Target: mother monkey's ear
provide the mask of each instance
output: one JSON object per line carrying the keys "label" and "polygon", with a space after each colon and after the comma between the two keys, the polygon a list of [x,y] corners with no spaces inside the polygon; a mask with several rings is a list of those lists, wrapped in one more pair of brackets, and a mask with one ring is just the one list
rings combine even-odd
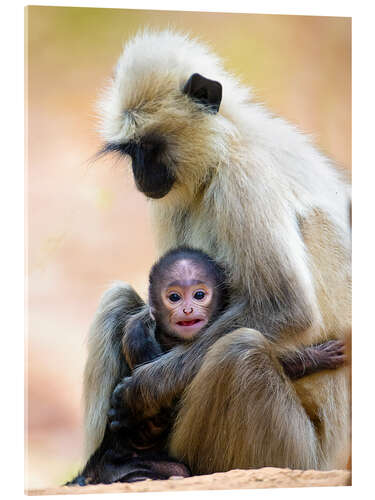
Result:
{"label": "mother monkey's ear", "polygon": [[183,89],[183,92],[194,100],[207,107],[207,110],[213,113],[217,113],[222,99],[222,86],[219,82],[205,78],[198,73],[194,73],[187,81]]}

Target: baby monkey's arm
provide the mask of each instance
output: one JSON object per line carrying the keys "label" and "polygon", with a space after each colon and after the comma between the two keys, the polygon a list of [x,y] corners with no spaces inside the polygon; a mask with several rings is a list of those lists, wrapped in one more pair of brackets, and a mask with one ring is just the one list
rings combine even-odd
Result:
{"label": "baby monkey's arm", "polygon": [[[280,359],[280,361],[287,376],[293,380],[295,380],[319,371],[327,369],[335,369],[343,365],[345,361],[345,344],[339,340],[332,340],[319,344],[306,347],[296,352],[283,355]],[[134,317],[128,323],[123,340],[123,353],[132,371],[137,366],[147,362],[151,361],[162,354],[162,350],[160,344],[156,341],[153,330],[153,325],[148,321]]]}

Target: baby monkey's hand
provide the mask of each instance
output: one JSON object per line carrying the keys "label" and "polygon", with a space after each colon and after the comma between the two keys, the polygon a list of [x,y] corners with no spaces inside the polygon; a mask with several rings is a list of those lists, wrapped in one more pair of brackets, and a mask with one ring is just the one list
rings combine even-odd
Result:
{"label": "baby monkey's hand", "polygon": [[131,384],[132,384],[132,377],[125,377],[116,387],[112,395],[110,403],[111,407],[108,412],[109,426],[112,431],[116,431],[125,428],[131,428],[135,422],[134,414],[127,402]]}
{"label": "baby monkey's hand", "polygon": [[333,369],[337,368],[341,366],[345,363],[346,359],[346,354],[345,345],[343,341],[337,340],[330,340],[315,347],[317,348],[319,361],[321,368]]}

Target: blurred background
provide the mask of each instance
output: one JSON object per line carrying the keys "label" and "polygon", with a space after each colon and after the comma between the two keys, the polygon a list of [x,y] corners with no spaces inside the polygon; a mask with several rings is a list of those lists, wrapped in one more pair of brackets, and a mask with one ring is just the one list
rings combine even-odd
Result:
{"label": "blurred background", "polygon": [[148,272],[156,256],[145,198],[136,191],[128,167],[109,158],[91,163],[90,159],[102,145],[96,130],[95,103],[121,52],[124,42],[144,26],[160,28],[172,27],[199,37],[224,59],[225,67],[254,89],[256,98],[312,136],[318,147],[336,161],[350,176],[351,164],[351,19],[347,18],[103,9],[97,8],[27,7],[26,14],[27,169],[26,173],[27,271],[26,464],[26,488],[35,488],[58,485],[71,478],[81,464],[83,430],[81,397],[86,335],[101,294],[112,280],[120,279],[130,282],[144,297]]}

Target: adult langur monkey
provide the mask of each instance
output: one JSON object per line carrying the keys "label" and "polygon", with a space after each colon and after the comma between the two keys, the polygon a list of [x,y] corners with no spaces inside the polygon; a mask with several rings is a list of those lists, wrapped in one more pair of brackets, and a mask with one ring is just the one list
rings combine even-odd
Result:
{"label": "adult langur monkey", "polygon": [[[350,417],[348,379],[345,368],[320,372],[293,382],[286,377],[278,360],[284,353],[331,339],[343,339],[351,324],[351,265],[348,211],[350,200],[349,189],[329,160],[316,150],[307,138],[282,119],[275,117],[251,99],[251,94],[224,70],[218,59],[199,43],[182,35],[166,31],[160,33],[142,32],[126,45],[102,102],[102,134],[106,144],[103,152],[117,152],[130,159],[137,188],[149,198],[160,253],[179,245],[190,245],[206,252],[229,271],[231,295],[229,308],[191,346],[177,346],[157,360],[139,367],[116,387],[111,404],[134,417],[147,418],[179,401],[179,410],[168,448],[170,454],[188,465],[194,474],[264,466],[325,469],[344,467],[350,445]],[[149,315],[149,309],[129,285],[117,285],[105,294],[91,330],[85,378],[87,456],[94,451],[103,437],[112,391],[122,375],[121,340],[123,324],[133,313]]]}

